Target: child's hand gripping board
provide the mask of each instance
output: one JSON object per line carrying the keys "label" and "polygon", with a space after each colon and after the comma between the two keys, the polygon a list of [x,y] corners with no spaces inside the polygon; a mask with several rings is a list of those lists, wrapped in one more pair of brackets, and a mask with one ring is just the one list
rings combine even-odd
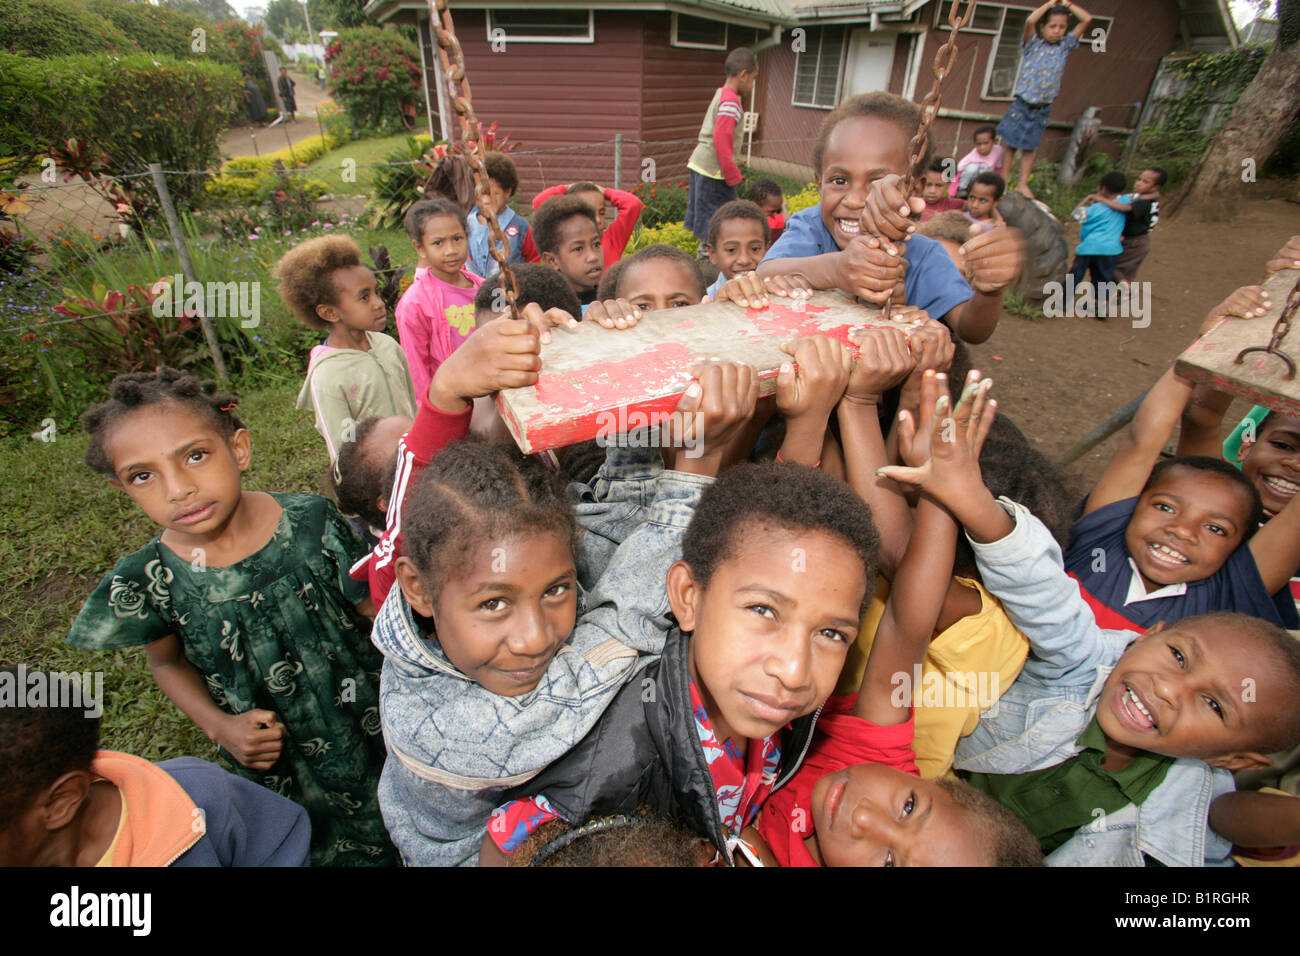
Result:
{"label": "child's hand gripping board", "polygon": [[[802,302],[771,297],[768,309],[745,308],[728,301],[645,313],[637,325],[627,330],[607,330],[592,322],[583,322],[576,330],[552,329],[552,342],[542,348],[542,368],[536,385],[501,391],[496,405],[522,451],[532,453],[657,424],[671,414],[693,377],[688,367],[697,358],[719,357],[753,365],[760,374],[760,396],[773,394],[780,365],[792,359],[779,346],[798,337],[821,334],[835,337],[857,352],[848,336],[855,328],[886,324],[875,306],[859,304],[843,292],[818,292]],[[912,322],[888,323],[907,330]]]}
{"label": "child's hand gripping board", "polygon": [[[1227,317],[1188,347],[1176,361],[1176,373],[1196,383],[1204,383],[1218,390],[1247,398],[1254,403],[1277,410],[1288,416],[1300,416],[1300,366],[1300,328],[1294,328],[1276,343],[1276,348],[1291,359],[1291,368],[1281,356],[1266,351],[1288,299],[1300,278],[1300,270],[1281,270],[1262,283],[1274,305],[1264,316],[1248,319]],[[1300,326],[1300,313],[1291,318],[1291,326]]]}

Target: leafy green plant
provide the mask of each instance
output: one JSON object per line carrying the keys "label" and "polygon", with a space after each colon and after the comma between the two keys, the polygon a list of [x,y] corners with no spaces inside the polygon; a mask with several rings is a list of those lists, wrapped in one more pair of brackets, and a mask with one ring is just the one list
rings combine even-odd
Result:
{"label": "leafy green plant", "polygon": [[791,214],[813,206],[820,202],[820,194],[816,184],[809,183],[798,193],[786,197],[787,208]]}
{"label": "leafy green plant", "polygon": [[627,251],[629,255],[654,244],[663,244],[676,247],[695,256],[699,245],[698,241],[682,222],[672,222],[650,227],[638,226],[628,244]]}
{"label": "leafy green plant", "polygon": [[379,293],[391,315],[395,314],[396,306],[404,291],[402,280],[407,272],[408,266],[396,267],[391,261],[387,247],[381,243],[377,248],[373,247],[368,250],[375,272]]}
{"label": "leafy green plant", "polygon": [[642,182],[630,191],[642,201],[644,207],[639,222],[648,227],[656,227],[667,223],[680,222],[684,220],[690,190],[685,182]]}
{"label": "leafy green plant", "polygon": [[333,99],[327,99],[319,104],[317,108],[317,115],[329,148],[333,149],[350,141],[354,138],[354,133],[346,111],[340,104]]}
{"label": "leafy green plant", "polygon": [[198,320],[191,314],[172,315],[174,309],[154,309],[155,291],[171,280],[162,280],[151,289],[132,284],[123,291],[106,288],[101,282],[94,283],[91,297],[73,296],[53,308],[55,312],[76,321],[63,324],[60,336],[70,345],[80,351],[83,359],[82,374],[97,381],[119,373],[152,369],[160,365],[182,368],[193,363],[199,355]]}
{"label": "leafy green plant", "polygon": [[[51,148],[74,139],[93,175],[140,175],[152,161],[170,170],[206,170],[219,163],[219,140],[239,102],[240,82],[231,68],[212,61],[181,61],[151,54],[76,56],[39,60],[0,53],[0,141],[5,159],[0,159],[0,169],[27,170]],[[179,207],[193,207],[202,196],[204,176],[172,176],[168,184]],[[119,186],[126,194],[135,188],[136,196],[128,196],[140,219],[150,219],[152,185],[140,179]]]}
{"label": "leafy green plant", "polygon": [[116,25],[75,0],[0,0],[0,49],[41,58],[99,51],[112,51],[120,53],[138,52],[142,47]]}
{"label": "leafy green plant", "polygon": [[361,129],[386,130],[401,128],[403,111],[408,112],[417,101],[420,84],[419,51],[413,44],[395,30],[367,26],[343,30],[325,50],[331,92],[347,111],[355,127]]}
{"label": "leafy green plant", "polygon": [[[179,10],[131,0],[88,0],[90,10],[112,23],[146,52],[169,55],[180,59],[195,58],[205,54],[194,49],[194,29],[203,29],[209,34],[216,30],[216,23],[203,17]],[[82,46],[68,52],[86,52]]]}

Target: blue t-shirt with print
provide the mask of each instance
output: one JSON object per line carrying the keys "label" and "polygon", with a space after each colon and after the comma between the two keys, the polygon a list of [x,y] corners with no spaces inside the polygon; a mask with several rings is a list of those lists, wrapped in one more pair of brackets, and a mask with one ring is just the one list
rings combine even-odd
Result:
{"label": "blue t-shirt with print", "polygon": [[1048,43],[1036,34],[1021,44],[1021,63],[1014,90],[1015,96],[1029,103],[1041,105],[1053,102],[1059,93],[1060,83],[1069,53],[1081,46],[1080,42],[1072,33],[1068,33],[1056,44]]}
{"label": "blue t-shirt with print", "polygon": [[[1081,227],[1080,240],[1075,255],[1111,256],[1120,254],[1124,249],[1121,236],[1126,220],[1126,214],[1118,211],[1100,202],[1095,202],[1087,207],[1087,215]],[[1115,201],[1122,204],[1131,204],[1133,194],[1123,194],[1116,197]]]}
{"label": "blue t-shirt with print", "polygon": [[[904,285],[906,303],[925,310],[932,318],[941,319],[949,312],[969,300],[974,293],[939,242],[924,236],[914,235],[905,244],[904,257],[908,265]],[[768,250],[762,261],[789,258],[798,258],[833,253],[841,251],[822,219],[821,206],[817,205],[790,215],[784,232]]]}

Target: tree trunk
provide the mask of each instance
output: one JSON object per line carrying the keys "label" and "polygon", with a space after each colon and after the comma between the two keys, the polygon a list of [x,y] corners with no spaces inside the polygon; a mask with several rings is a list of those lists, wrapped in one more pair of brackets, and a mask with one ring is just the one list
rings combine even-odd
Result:
{"label": "tree trunk", "polygon": [[1208,220],[1229,219],[1253,182],[1258,170],[1269,159],[1300,109],[1300,46],[1295,26],[1300,17],[1300,0],[1278,0],[1280,32],[1259,72],[1237,101],[1228,120],[1209,145],[1171,206],[1172,215],[1190,209]]}

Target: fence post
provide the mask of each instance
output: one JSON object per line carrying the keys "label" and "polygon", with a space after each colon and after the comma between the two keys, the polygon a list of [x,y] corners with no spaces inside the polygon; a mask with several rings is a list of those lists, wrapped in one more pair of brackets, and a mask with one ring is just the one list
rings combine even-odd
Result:
{"label": "fence post", "polygon": [[[198,282],[189,252],[163,172],[159,163],[149,163],[150,173],[158,193],[170,234],[176,246],[183,273],[188,281],[197,284]],[[210,352],[213,358],[217,376],[223,382],[227,381],[228,375],[214,330],[206,313],[206,295],[200,295],[199,320]],[[184,290],[173,290],[173,295],[183,295]]]}
{"label": "fence post", "polygon": [[614,163],[613,188],[617,190],[621,188],[621,176],[623,133],[615,133],[614,146]]}

